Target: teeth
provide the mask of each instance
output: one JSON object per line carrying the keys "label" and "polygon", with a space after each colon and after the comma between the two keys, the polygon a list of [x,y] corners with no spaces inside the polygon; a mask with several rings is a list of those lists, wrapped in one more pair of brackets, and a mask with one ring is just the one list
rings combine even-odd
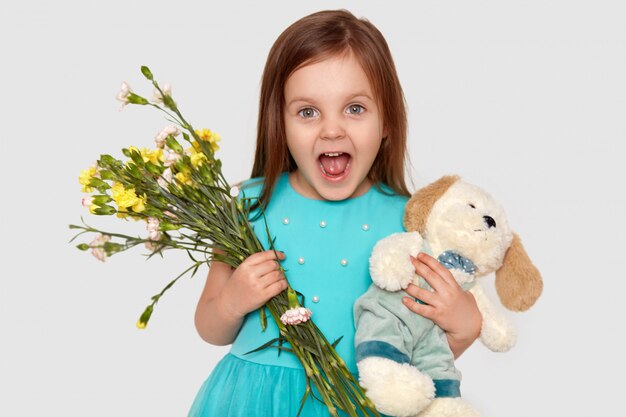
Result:
{"label": "teeth", "polygon": [[334,157],[338,156],[343,154],[343,152],[336,152],[334,153],[324,153],[325,156]]}

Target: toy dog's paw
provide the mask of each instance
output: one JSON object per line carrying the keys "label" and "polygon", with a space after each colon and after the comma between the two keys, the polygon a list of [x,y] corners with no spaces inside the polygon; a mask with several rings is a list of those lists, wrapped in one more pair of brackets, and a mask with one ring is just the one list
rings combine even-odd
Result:
{"label": "toy dog's paw", "polygon": [[378,411],[385,414],[401,417],[414,416],[426,407],[434,397],[435,390],[433,382],[430,377],[409,364],[401,364],[382,357],[369,357],[357,362],[360,384],[366,391],[366,395],[375,405]]}
{"label": "toy dog's paw", "polygon": [[511,349],[515,345],[517,338],[515,330],[510,321],[503,317],[488,317],[483,320],[483,325],[481,330],[480,339],[483,344],[492,351],[497,352],[505,352]]}
{"label": "toy dog's paw", "polygon": [[436,398],[431,402],[429,406],[415,417],[480,417],[480,413],[461,398],[450,398],[445,397],[441,398]]}
{"label": "toy dog's paw", "polygon": [[417,232],[404,232],[393,234],[377,242],[372,251],[370,258],[370,274],[374,283],[380,288],[390,291],[397,291],[405,288],[415,279],[415,268],[412,264],[409,257],[411,255],[415,256],[422,250],[423,242],[421,235]]}

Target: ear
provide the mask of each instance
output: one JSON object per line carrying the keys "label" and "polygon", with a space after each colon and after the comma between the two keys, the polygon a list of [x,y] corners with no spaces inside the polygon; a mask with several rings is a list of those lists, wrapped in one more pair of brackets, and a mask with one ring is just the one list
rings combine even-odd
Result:
{"label": "ear", "polygon": [[495,284],[498,295],[503,305],[510,310],[515,311],[525,311],[533,305],[542,293],[543,285],[542,278],[539,271],[532,263],[524,248],[518,235],[514,233],[511,245],[507,251],[502,265],[496,272],[496,277]]}
{"label": "ear", "polygon": [[436,202],[449,188],[453,184],[461,178],[455,175],[453,176],[445,176],[427,186],[422,188],[414,193],[405,206],[404,217],[404,226],[407,231],[416,231],[423,235],[427,220],[433,206]]}

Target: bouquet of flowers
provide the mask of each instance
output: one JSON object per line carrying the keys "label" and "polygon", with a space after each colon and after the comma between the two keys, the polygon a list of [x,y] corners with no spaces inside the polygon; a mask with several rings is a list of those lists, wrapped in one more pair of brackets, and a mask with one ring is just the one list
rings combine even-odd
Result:
{"label": "bouquet of flowers", "polygon": [[[161,292],[153,296],[137,322],[137,327],[145,328],[158,301],[181,277],[191,272],[192,277],[203,263],[209,265],[213,259],[227,264],[234,268],[252,254],[265,250],[253,231],[249,218],[256,201],[244,197],[236,186],[231,187],[221,172],[221,161],[215,157],[220,136],[207,129],[196,130],[185,120],[172,96],[169,85],[159,86],[149,69],[143,65],[141,72],[154,86],[154,97],[149,100],[132,92],[127,84],[123,83],[117,98],[125,104],[151,106],[165,113],[173,124],[162,130],[155,138],[156,149],[131,147],[121,150],[127,160],[123,161],[106,154],[100,156],[95,165],[81,172],[79,179],[83,191],[94,194],[83,199],[83,205],[96,215],[114,215],[123,219],[129,218],[146,222],[147,235],[142,237],[102,231],[87,225],[70,225],[71,229],[82,230],[72,240],[86,233],[95,235],[89,243],[77,244],[78,250],[89,251],[101,261],[114,254],[143,244],[150,252],[149,257],[170,249],[184,250],[191,259],[192,265],[166,285]],[[312,312],[301,305],[296,291],[290,287],[270,300],[260,311],[263,330],[267,323],[266,309],[277,325],[281,335],[256,350],[272,347],[292,353],[299,359],[305,371],[307,384],[301,404],[299,415],[308,396],[313,394],[311,381],[332,415],[337,416],[337,408],[356,417],[359,410],[366,415],[379,415],[333,347],[340,341],[329,343],[310,318]],[[191,145],[185,150],[183,143]]]}

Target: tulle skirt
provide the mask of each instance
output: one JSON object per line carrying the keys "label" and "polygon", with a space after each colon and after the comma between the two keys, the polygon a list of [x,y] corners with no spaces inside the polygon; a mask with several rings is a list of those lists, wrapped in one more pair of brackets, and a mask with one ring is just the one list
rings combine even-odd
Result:
{"label": "tulle skirt", "polygon": [[[248,361],[228,353],[217,365],[201,387],[191,407],[188,417],[296,417],[306,386],[306,378],[303,370],[285,367],[260,364]],[[309,395],[300,417],[330,417],[326,405]],[[346,416],[341,411],[339,415]]]}

